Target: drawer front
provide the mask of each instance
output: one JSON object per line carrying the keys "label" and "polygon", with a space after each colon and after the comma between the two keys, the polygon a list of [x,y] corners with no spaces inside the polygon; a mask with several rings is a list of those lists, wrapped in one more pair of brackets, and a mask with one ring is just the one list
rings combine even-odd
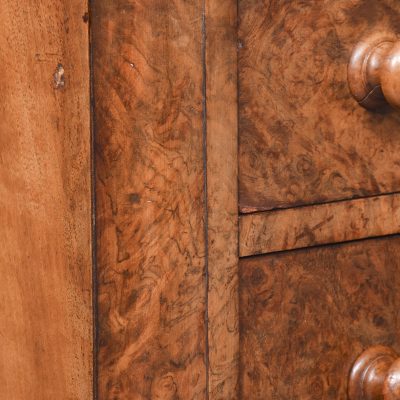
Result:
{"label": "drawer front", "polygon": [[395,236],[389,238],[373,239],[346,244],[286,252],[242,259],[240,266],[240,398],[244,399],[339,400],[347,399],[348,376],[355,359],[365,349],[374,345],[386,345],[400,351],[400,322],[398,312],[400,305],[400,293],[397,289],[400,283],[400,238]]}
{"label": "drawer front", "polygon": [[239,173],[240,207],[242,212],[265,210],[349,199],[400,191],[400,115],[387,109],[379,112],[366,111],[351,97],[347,81],[347,66],[354,46],[371,32],[388,31],[396,35],[400,33],[400,2],[393,0],[293,0],[239,0]]}

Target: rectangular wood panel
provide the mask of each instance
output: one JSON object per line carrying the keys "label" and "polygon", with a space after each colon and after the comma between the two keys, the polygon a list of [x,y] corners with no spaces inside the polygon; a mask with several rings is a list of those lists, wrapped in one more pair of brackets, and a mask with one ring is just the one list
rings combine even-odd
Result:
{"label": "rectangular wood panel", "polygon": [[318,245],[355,240],[370,237],[400,233],[400,194],[395,194],[376,197],[282,210],[278,210],[244,215],[240,219],[240,257]]}
{"label": "rectangular wood panel", "polygon": [[208,326],[209,362],[208,366],[209,382],[209,400],[237,399],[238,393],[239,332],[238,317],[238,242],[237,173],[237,24],[237,8],[234,0],[206,0],[206,68],[207,150],[208,260]]}
{"label": "rectangular wood panel", "polygon": [[0,239],[0,398],[14,400],[39,400],[62,399],[87,400],[92,398],[92,356],[91,241],[89,64],[88,25],[84,17],[88,10],[86,2],[78,0],[2,0],[0,6]]}
{"label": "rectangular wood panel", "polygon": [[400,267],[400,237],[374,239],[341,245],[337,245],[242,259],[240,263],[240,349],[241,353],[240,370],[241,398],[248,400],[264,399],[347,400],[347,381],[351,366],[361,352],[372,345],[383,344],[400,351],[400,321],[398,313],[400,305],[400,277],[398,272]]}
{"label": "rectangular wood panel", "polygon": [[239,183],[241,211],[246,212],[266,210],[371,196],[400,191],[400,118],[397,112],[375,113],[364,109],[351,97],[347,82],[347,67],[353,46],[370,32],[384,30],[400,34],[400,2],[391,0],[293,0],[239,0]]}
{"label": "rectangular wood panel", "polygon": [[95,147],[96,154],[97,238],[99,339],[98,370],[99,399],[171,399],[201,400],[207,397],[206,372],[206,270],[205,219],[203,117],[203,3],[197,0],[122,0],[110,1],[94,0],[93,5],[93,31]]}

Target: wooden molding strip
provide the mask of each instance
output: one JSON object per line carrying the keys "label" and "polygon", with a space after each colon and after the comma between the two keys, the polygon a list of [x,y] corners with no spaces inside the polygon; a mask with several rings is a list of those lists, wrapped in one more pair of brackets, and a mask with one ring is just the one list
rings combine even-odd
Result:
{"label": "wooden molding strip", "polygon": [[400,194],[394,194],[361,199],[325,204],[246,215],[240,218],[239,251],[241,257],[332,243],[348,241],[383,235],[395,234],[400,232]]}
{"label": "wooden molding strip", "polygon": [[208,396],[210,400],[228,399],[233,400],[238,399],[239,351],[238,291],[238,245],[237,144],[237,65],[236,37],[237,33],[237,6],[235,0],[206,0],[206,27],[207,31],[206,52],[206,78],[207,130],[207,193],[208,215],[208,356],[208,375],[209,379]]}

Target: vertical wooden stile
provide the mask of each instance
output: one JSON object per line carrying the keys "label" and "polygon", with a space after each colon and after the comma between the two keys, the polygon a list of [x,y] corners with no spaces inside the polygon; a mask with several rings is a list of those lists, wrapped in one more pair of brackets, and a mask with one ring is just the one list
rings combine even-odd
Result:
{"label": "vertical wooden stile", "polygon": [[206,0],[206,68],[207,154],[208,258],[208,335],[209,357],[209,400],[232,400],[238,398],[239,330],[238,315],[238,211],[237,188],[237,58],[237,3],[232,0]]}
{"label": "vertical wooden stile", "polygon": [[203,131],[202,0],[117,0],[112,2],[95,0],[93,4],[93,51],[96,184],[97,208],[96,212],[97,238],[99,340],[98,359],[98,394],[100,400],[113,398],[206,400],[206,265]]}

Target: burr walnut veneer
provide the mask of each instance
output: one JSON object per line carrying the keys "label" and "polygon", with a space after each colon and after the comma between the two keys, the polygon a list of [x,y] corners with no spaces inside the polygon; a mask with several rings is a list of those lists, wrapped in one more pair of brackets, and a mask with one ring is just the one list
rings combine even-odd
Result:
{"label": "burr walnut veneer", "polygon": [[390,32],[391,40],[400,33],[400,2],[393,0],[312,0],[308,1],[262,0],[239,0],[239,171],[240,209],[244,212],[285,208],[314,203],[324,203],[400,191],[400,170],[397,166],[400,147],[398,139],[399,113],[391,110],[380,114],[368,112],[354,101],[347,83],[348,64],[354,48],[376,32]]}
{"label": "burr walnut veneer", "polygon": [[0,12],[0,400],[399,400],[400,374],[400,138],[400,1],[392,0],[90,0],[2,0]]}

